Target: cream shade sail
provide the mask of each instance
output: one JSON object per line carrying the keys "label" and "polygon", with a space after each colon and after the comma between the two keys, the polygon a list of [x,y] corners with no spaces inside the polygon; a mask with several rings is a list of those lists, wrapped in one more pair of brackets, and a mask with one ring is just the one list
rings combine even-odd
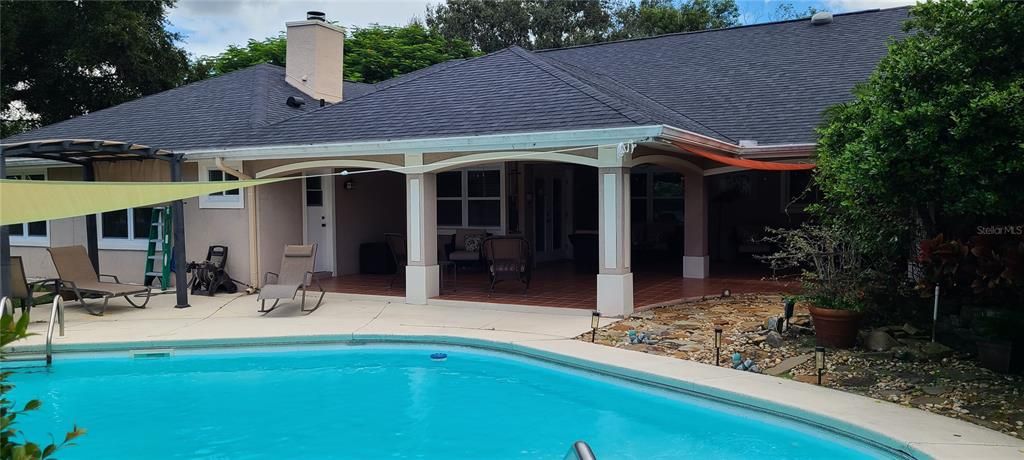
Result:
{"label": "cream shade sail", "polygon": [[95,182],[73,181],[39,181],[0,179],[0,225],[66,218],[157,204],[235,189],[293,179],[298,177],[277,178],[215,182]]}

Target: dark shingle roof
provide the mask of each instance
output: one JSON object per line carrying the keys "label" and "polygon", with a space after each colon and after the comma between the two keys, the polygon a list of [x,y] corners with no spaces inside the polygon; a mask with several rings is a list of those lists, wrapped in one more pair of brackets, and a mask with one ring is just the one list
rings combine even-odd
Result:
{"label": "dark shingle roof", "polygon": [[[167,149],[185,149],[206,147],[224,144],[228,138],[247,135],[251,129],[277,122],[319,108],[318,103],[284,81],[284,68],[268,64],[260,64],[216,77],[148,96],[3,139],[4,143],[44,139],[74,138],[116,140],[142,144]],[[344,97],[356,97],[374,91],[375,86],[361,83],[344,82]],[[302,96],[308,102],[300,108],[289,107],[285,102],[289,96]]]}
{"label": "dark shingle roof", "polygon": [[86,138],[120,140],[179,150],[227,147],[424,138],[664,124],[734,143],[753,139],[763,144],[812,143],[826,107],[848,100],[855,84],[865,80],[885,53],[888,41],[902,36],[907,7],[836,15],[833,23],[814,27],[807,19],[623,41],[536,52],[511,48],[474,59],[448,61],[373,85],[345,82],[343,102],[320,109],[314,100],[299,110],[284,105],[286,97],[302,93],[285,83],[282,67],[260,65],[150,96],[8,138],[4,142],[57,138]]}
{"label": "dark shingle roof", "polygon": [[653,118],[618,99],[598,91],[519,48],[510,48],[481,57],[446,66],[436,66],[418,75],[404,78],[396,84],[384,83],[373,93],[296,117],[254,132],[250,137],[237,139],[238,145],[291,144],[420,138],[645,125],[658,123]]}
{"label": "dark shingle roof", "polygon": [[908,7],[835,15],[832,24],[814,26],[806,19],[700,32],[667,35],[658,37],[543,51],[538,54],[603,75],[734,140],[748,139],[766,143],[815,142],[814,128],[821,123],[823,110],[832,105],[850,99],[853,86],[867,78],[886,51],[889,38],[902,36],[901,25],[907,18]]}

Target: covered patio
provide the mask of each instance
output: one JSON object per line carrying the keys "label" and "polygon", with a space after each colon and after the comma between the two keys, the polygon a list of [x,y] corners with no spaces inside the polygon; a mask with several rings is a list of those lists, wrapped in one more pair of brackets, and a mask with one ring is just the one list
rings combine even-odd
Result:
{"label": "covered patio", "polygon": [[[529,289],[524,291],[521,284],[512,282],[500,283],[491,292],[487,275],[478,271],[460,271],[456,278],[451,271],[444,274],[444,285],[439,295],[431,298],[429,302],[469,302],[583,309],[592,310],[597,308],[597,287],[592,274],[577,273],[567,261],[538,265]],[[767,279],[756,271],[723,269],[720,273],[712,271],[712,277],[701,279],[683,277],[681,273],[676,274],[663,271],[641,272],[635,279],[633,287],[634,308],[641,309],[684,301],[722,295],[724,290],[729,290],[730,294],[757,293],[791,293],[798,287],[795,281]],[[390,287],[391,275],[353,274],[320,279],[324,289],[333,292],[361,295],[406,297],[405,285],[400,280]]]}

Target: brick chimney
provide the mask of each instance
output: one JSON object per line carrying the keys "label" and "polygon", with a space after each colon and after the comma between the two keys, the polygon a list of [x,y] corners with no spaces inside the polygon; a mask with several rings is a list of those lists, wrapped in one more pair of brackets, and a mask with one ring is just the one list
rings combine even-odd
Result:
{"label": "brick chimney", "polygon": [[330,104],[342,101],[344,28],[327,22],[324,13],[310,10],[305,21],[287,22],[286,82],[315,99],[323,99]]}

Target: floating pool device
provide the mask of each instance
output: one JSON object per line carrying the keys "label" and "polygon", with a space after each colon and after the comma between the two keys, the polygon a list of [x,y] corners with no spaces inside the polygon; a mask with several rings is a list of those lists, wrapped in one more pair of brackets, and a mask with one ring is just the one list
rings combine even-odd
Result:
{"label": "floating pool device", "polygon": [[431,360],[436,361],[444,361],[446,360],[448,355],[445,353],[434,353],[430,355]]}

